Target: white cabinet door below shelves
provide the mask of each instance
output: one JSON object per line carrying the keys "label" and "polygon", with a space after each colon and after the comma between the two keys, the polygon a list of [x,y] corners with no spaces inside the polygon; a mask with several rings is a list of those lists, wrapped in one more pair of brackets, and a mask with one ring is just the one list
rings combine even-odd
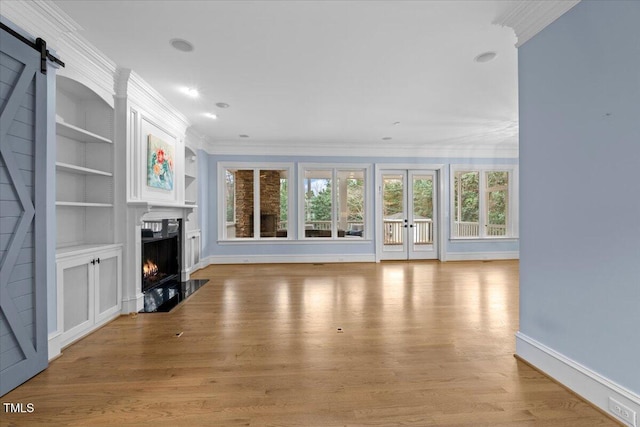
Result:
{"label": "white cabinet door below shelves", "polygon": [[61,346],[66,346],[92,331],[103,323],[119,314],[121,305],[121,291],[122,261],[121,248],[99,250],[62,258],[57,261],[58,311],[59,329],[62,335],[61,340]]}
{"label": "white cabinet door below shelves", "polygon": [[58,284],[62,289],[62,323],[61,327],[65,336],[74,337],[81,333],[92,325],[93,321],[93,271],[90,267],[88,256],[78,257],[78,258],[65,261],[58,264]]}
{"label": "white cabinet door below shelves", "polygon": [[96,323],[99,323],[112,317],[119,314],[121,307],[121,286],[120,281],[122,265],[121,258],[121,250],[118,249],[100,254],[99,261],[96,265],[95,277],[97,281],[96,286]]}

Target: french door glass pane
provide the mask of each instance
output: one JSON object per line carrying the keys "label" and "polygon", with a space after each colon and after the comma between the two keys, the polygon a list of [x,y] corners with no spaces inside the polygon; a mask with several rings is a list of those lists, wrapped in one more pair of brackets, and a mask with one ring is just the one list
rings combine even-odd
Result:
{"label": "french door glass pane", "polygon": [[404,221],[406,217],[404,210],[404,175],[383,175],[383,211],[384,245],[404,245]]}
{"label": "french door glass pane", "polygon": [[415,175],[413,178],[413,230],[414,244],[418,245],[433,244],[433,177],[425,175],[423,176]]}

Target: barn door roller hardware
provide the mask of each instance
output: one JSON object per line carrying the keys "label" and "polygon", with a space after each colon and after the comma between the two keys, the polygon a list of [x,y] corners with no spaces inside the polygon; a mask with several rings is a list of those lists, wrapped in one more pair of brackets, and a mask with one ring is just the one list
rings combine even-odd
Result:
{"label": "barn door roller hardware", "polygon": [[41,66],[40,70],[42,74],[47,74],[47,60],[49,60],[61,66],[61,67],[65,67],[65,63],[58,58],[51,54],[47,48],[47,42],[41,38],[37,38],[35,42],[33,42],[28,39],[9,27],[5,23],[0,22],[0,28],[9,34],[31,47],[39,52],[40,52],[40,62]]}

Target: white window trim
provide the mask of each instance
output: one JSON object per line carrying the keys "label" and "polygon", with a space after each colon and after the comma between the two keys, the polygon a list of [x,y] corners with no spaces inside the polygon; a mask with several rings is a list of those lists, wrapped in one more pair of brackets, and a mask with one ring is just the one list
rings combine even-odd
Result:
{"label": "white window trim", "polygon": [[[450,164],[450,187],[449,198],[450,226],[449,239],[453,241],[460,241],[495,240],[504,241],[519,239],[519,174],[517,165],[501,164],[482,165],[474,164]],[[485,213],[486,199],[486,192],[485,179],[486,172],[495,171],[502,171],[509,172],[508,207],[507,215],[508,219],[507,235],[503,237],[499,236],[486,236],[486,232],[485,227],[480,227],[480,236],[476,237],[458,237],[453,235],[453,231],[455,227],[455,172],[479,172],[479,189],[480,193],[479,206],[479,221],[481,225],[486,223]]]}
{"label": "white window trim", "polygon": [[[373,206],[373,193],[371,192],[373,180],[371,164],[353,163],[299,163],[297,171],[298,177],[298,241],[313,242],[347,242],[351,243],[371,240],[372,236]],[[305,170],[330,170],[332,173],[332,187],[337,181],[337,175],[338,171],[343,171],[364,170],[365,180],[364,186],[365,202],[365,232],[361,239],[353,239],[339,238],[337,234],[337,220],[340,212],[336,212],[337,206],[336,199],[337,195],[337,191],[332,191],[332,237],[319,237],[307,238],[305,234],[305,207],[304,202],[305,198],[304,189]]]}
{"label": "white window trim", "polygon": [[[293,218],[294,208],[294,177],[293,173],[295,168],[293,163],[259,162],[232,162],[222,161],[217,163],[217,173],[218,181],[217,185],[218,215],[217,227],[218,233],[218,241],[225,242],[247,242],[254,243],[261,240],[276,241],[294,240],[293,229],[290,219]],[[259,233],[254,233],[254,237],[250,238],[227,238],[226,233],[227,222],[226,219],[226,207],[225,188],[226,180],[225,171],[228,169],[241,169],[254,171],[254,197],[257,193],[259,200],[260,189],[259,174],[261,170],[286,170],[289,182],[288,187],[288,200],[287,215],[288,221],[286,238],[268,237],[261,237]],[[259,223],[260,217],[260,204],[256,203],[254,198],[254,230]]]}

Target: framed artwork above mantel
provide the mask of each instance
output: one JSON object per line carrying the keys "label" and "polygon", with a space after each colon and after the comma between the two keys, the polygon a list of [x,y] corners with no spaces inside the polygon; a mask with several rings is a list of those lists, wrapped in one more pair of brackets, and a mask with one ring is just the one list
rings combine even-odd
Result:
{"label": "framed artwork above mantel", "polygon": [[172,191],[174,186],[175,165],[174,161],[175,151],[173,146],[160,138],[149,133],[148,138],[147,163],[147,186],[165,190]]}

